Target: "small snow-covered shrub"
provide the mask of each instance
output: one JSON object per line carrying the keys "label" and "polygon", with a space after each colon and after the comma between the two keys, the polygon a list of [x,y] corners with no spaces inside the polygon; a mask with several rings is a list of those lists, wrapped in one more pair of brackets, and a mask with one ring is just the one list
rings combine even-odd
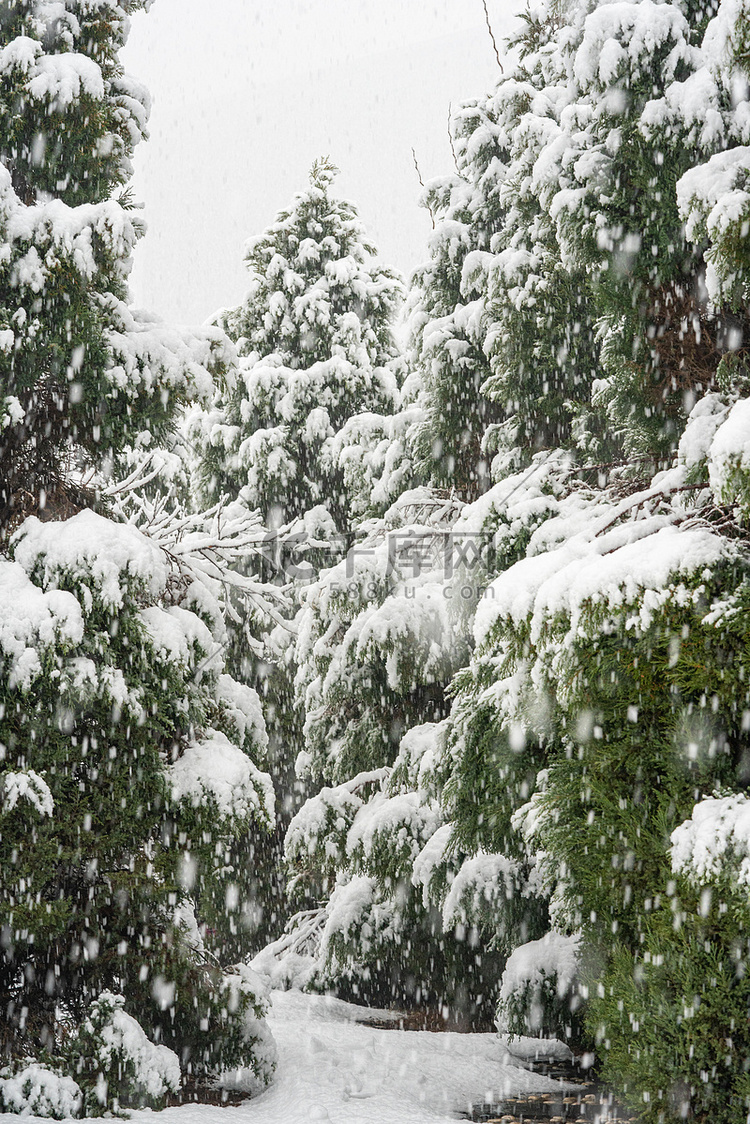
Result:
{"label": "small snow-covered shrub", "polygon": [[317,968],[320,951],[321,932],[326,920],[326,912],[323,907],[299,912],[287,920],[283,935],[262,949],[249,964],[272,990],[304,989],[311,984]]}
{"label": "small snow-covered shrub", "polygon": [[503,975],[497,1013],[497,1026],[500,1033],[512,1036],[529,1035],[541,1037],[577,1038],[581,1030],[578,1012],[582,1002],[579,987],[579,964],[580,936],[566,936],[550,931],[542,938],[517,947],[508,959]]}
{"label": "small snow-covered shrub", "polygon": [[199,1091],[223,1085],[223,1074],[243,1070],[245,1086],[254,1091],[270,1082],[275,1065],[275,1049],[265,1018],[268,1006],[265,988],[258,976],[244,965],[223,969],[203,950],[188,946],[186,933],[172,928],[171,945],[155,956],[153,966],[147,977],[131,975],[123,989],[128,998],[128,1005],[139,1012],[148,1012],[149,1034],[178,1055],[185,1084]]}
{"label": "small snow-covered shrub", "polygon": [[167,1094],[178,1092],[181,1082],[180,1062],[176,1054],[165,1046],[152,1043],[137,1020],[125,1012],[123,996],[104,991],[91,1006],[87,1017],[70,1046],[70,1058],[84,1092],[83,1105],[87,1115],[101,1115],[109,1106],[117,1113],[121,1108],[147,1106],[154,1108],[163,1107]]}
{"label": "small snow-covered shrub", "polygon": [[[328,903],[328,916],[321,938],[321,954],[325,973],[333,979],[348,978],[356,980],[360,973],[366,982],[386,958],[386,948],[392,944],[398,946],[404,936],[404,919],[388,896],[379,893],[376,879],[368,876],[356,876],[349,879],[341,875]],[[367,993],[366,985],[362,990]],[[352,945],[355,951],[352,957]]]}
{"label": "small snow-covered shrub", "polygon": [[223,1066],[214,1078],[214,1084],[221,1089],[251,1094],[259,1092],[271,1081],[276,1066],[277,1056],[276,1045],[265,1020],[269,1005],[265,985],[256,972],[246,964],[238,964],[229,969],[224,976],[220,1011],[225,1018],[225,1012],[235,1016],[237,1047],[234,1058],[225,1055]]}
{"label": "small snow-covered shrub", "polygon": [[79,1117],[83,1103],[83,1094],[77,1082],[68,1076],[62,1076],[45,1065],[32,1062],[13,1072],[9,1069],[0,1070],[0,1104],[3,1112],[60,1120]]}

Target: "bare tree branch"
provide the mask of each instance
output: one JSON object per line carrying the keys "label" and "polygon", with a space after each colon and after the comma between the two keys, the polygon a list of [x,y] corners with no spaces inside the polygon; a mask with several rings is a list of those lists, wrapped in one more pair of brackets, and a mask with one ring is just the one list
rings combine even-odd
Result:
{"label": "bare tree branch", "polygon": [[482,0],[486,24],[488,29],[499,68],[504,74],[504,69],[501,61],[497,43],[495,39],[490,20],[487,5],[487,0]]}
{"label": "bare tree branch", "polygon": [[[415,149],[412,145],[411,153],[412,152],[414,166],[416,170],[418,179],[421,187],[425,189],[425,184],[422,177],[417,158]],[[435,228],[435,218],[432,209],[428,204],[427,208],[430,215],[433,231]]]}
{"label": "bare tree branch", "polygon": [[451,151],[455,168],[458,175],[460,176],[461,174],[458,162],[451,125],[452,111],[452,104],[449,102],[448,111],[448,134]]}

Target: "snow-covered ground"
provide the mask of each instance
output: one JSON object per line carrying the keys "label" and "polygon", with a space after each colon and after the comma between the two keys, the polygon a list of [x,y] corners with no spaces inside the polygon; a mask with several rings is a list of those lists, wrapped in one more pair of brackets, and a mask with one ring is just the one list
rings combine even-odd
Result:
{"label": "snow-covered ground", "polygon": [[[528,1071],[518,1056],[512,1056],[495,1034],[436,1033],[380,1029],[354,1021],[374,1012],[331,998],[291,991],[274,993],[269,1022],[278,1045],[279,1060],[275,1083],[261,1095],[237,1107],[187,1106],[165,1110],[158,1118],[163,1124],[271,1124],[303,1124],[308,1121],[328,1121],[339,1124],[454,1124],[459,1114],[473,1103],[491,1101],[499,1096],[533,1090],[559,1089],[559,1083]],[[530,1039],[513,1042],[515,1053],[533,1057],[535,1045]],[[142,1124],[155,1124],[152,1112],[135,1112],[132,1118]]]}

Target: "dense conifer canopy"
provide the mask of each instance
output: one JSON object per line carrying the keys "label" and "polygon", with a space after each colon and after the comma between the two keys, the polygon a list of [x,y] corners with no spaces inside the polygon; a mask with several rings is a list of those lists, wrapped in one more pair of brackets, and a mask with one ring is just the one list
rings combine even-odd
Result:
{"label": "dense conifer canopy", "polygon": [[404,352],[397,346],[401,282],[377,260],[352,204],[335,198],[331,161],[316,161],[308,185],[247,248],[248,296],[199,334],[136,319],[126,305],[129,256],[140,231],[127,191],[131,151],[145,131],[148,99],[117,63],[135,2],[27,0],[6,6],[0,26],[0,769],[0,1031],[12,1068],[0,1074],[3,1105],[42,1067],[59,1115],[95,1111],[101,1079],[112,1083],[107,1104],[159,1103],[190,1081],[258,1088],[274,1070],[262,986],[318,988],[379,1005],[393,1002],[506,1034],[558,1035],[587,1053],[645,1124],[737,1124],[749,1108],[750,788],[750,397],[750,85],[748,0],[542,0],[526,12],[498,87],[453,114],[454,172],[424,189],[435,230],[408,292]]}

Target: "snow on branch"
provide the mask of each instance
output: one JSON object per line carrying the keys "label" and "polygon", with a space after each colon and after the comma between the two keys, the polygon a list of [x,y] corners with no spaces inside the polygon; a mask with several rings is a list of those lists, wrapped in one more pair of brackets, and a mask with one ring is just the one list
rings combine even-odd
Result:
{"label": "snow on branch", "polygon": [[241,499],[230,501],[224,496],[205,512],[185,512],[171,494],[150,496],[146,489],[161,471],[150,454],[124,480],[116,481],[102,489],[101,496],[109,502],[114,516],[137,528],[164,551],[177,574],[184,580],[208,586],[230,620],[237,622],[241,619],[236,600],[244,601],[260,617],[291,632],[293,626],[284,614],[290,604],[287,589],[261,580],[248,571],[248,563],[253,562],[255,571],[259,570],[279,535],[264,528],[259,512],[250,509]]}

